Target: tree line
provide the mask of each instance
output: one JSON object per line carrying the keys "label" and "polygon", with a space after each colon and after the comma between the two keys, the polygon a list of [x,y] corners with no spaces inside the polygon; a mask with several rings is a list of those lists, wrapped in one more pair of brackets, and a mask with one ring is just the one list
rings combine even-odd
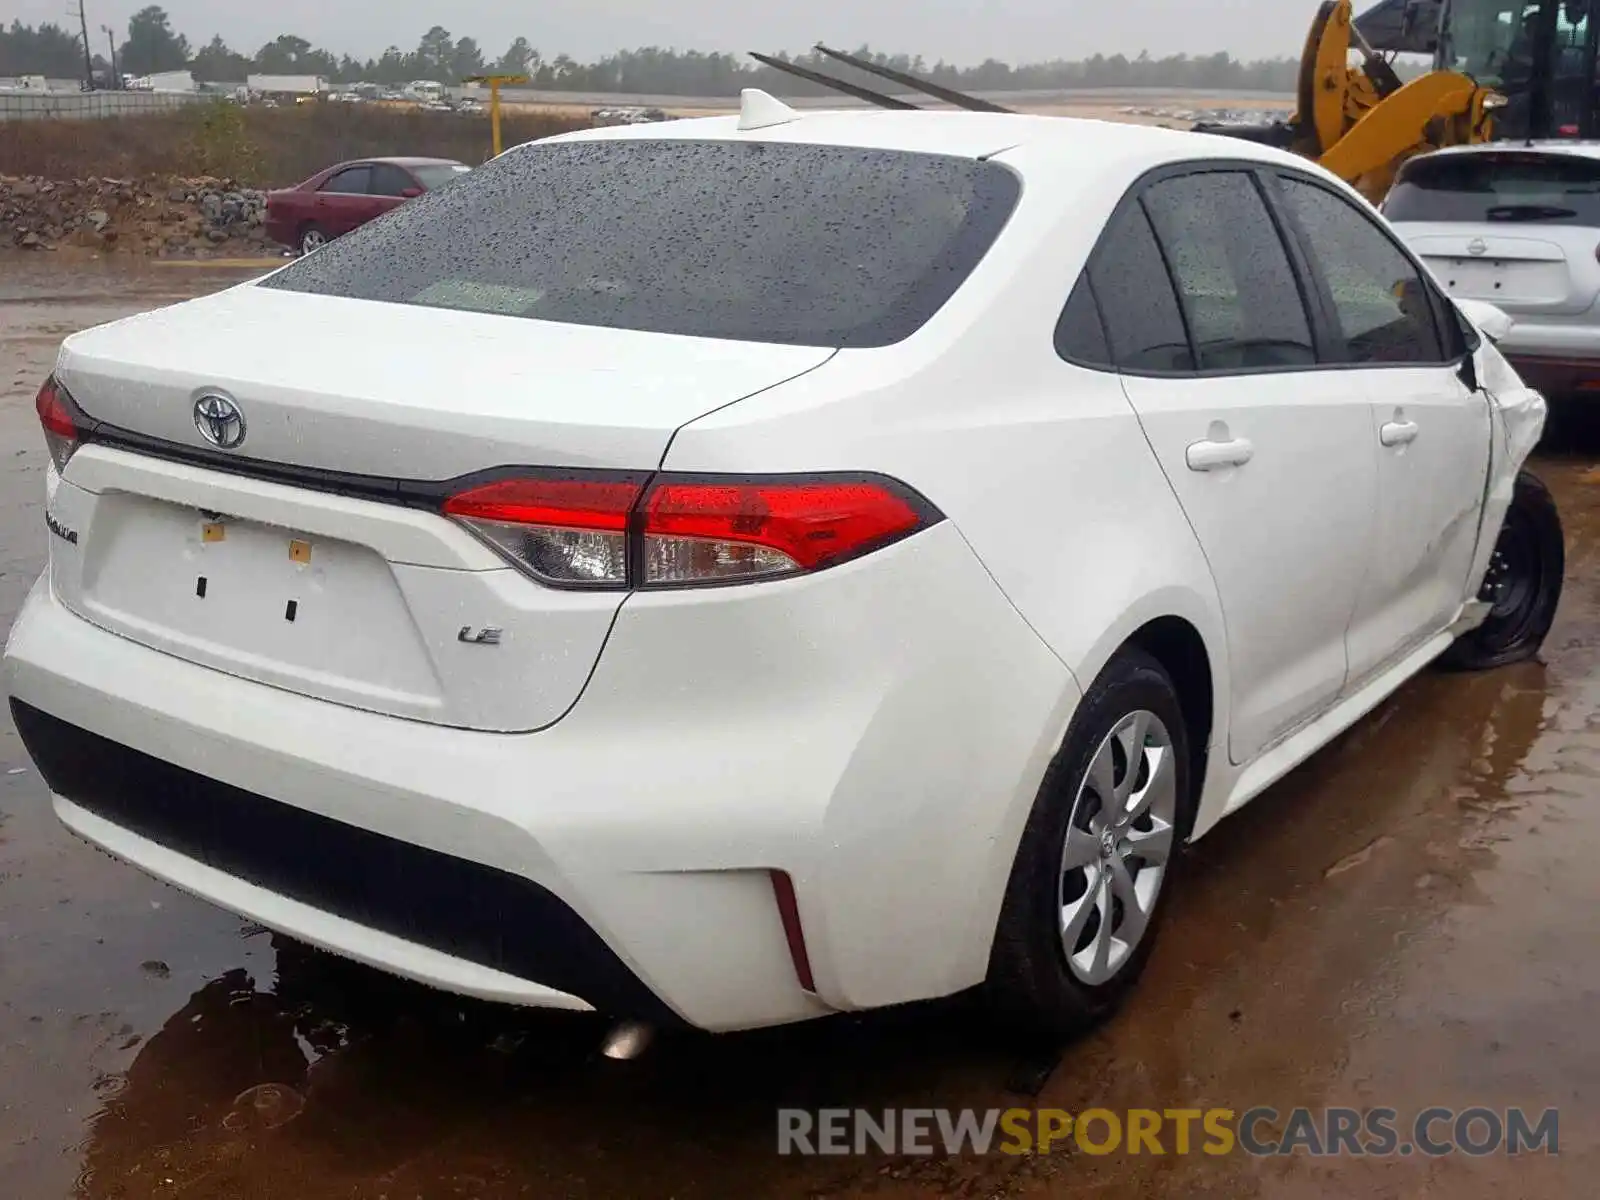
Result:
{"label": "tree line", "polygon": [[[243,82],[248,74],[309,74],[342,84],[366,82],[391,86],[422,78],[448,83],[488,72],[527,75],[533,87],[552,90],[693,96],[731,96],[743,87],[758,87],[788,95],[826,95],[828,90],[738,55],[651,47],[620,51],[588,64],[563,53],[549,59],[525,37],[519,37],[498,57],[486,53],[473,37],[454,38],[442,25],[430,29],[411,52],[392,45],[375,59],[335,55],[298,36],[283,34],[249,55],[235,50],[218,35],[197,49],[173,28],[165,10],[152,4],[131,17],[125,39],[114,48],[119,72],[139,76],[161,71],[190,69],[201,82]],[[1179,87],[1236,90],[1293,91],[1299,60],[1282,58],[1244,62],[1224,52],[1203,56],[1097,55],[1081,60],[1013,65],[993,60],[965,68],[904,54],[884,54],[862,46],[854,54],[961,90],[988,91],[1114,86]],[[15,21],[8,29],[0,26],[0,76],[38,74],[56,78],[81,78],[85,58],[78,35],[50,22],[32,28]],[[835,75],[852,76],[851,69],[814,52],[774,57]],[[109,61],[95,50],[95,73],[110,79]]]}

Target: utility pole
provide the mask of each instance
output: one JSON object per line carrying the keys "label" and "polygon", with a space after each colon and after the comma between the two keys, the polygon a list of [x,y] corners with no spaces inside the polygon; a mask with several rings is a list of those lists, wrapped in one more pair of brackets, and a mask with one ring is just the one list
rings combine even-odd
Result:
{"label": "utility pole", "polygon": [[85,90],[90,91],[94,90],[94,84],[91,49],[85,9],[85,0],[78,0],[78,14],[81,26],[85,68]]}
{"label": "utility pole", "polygon": [[102,26],[102,31],[107,35],[110,54],[110,68],[111,74],[110,87],[114,90],[121,90],[122,85],[121,76],[118,69],[115,40],[115,31],[109,26]]}

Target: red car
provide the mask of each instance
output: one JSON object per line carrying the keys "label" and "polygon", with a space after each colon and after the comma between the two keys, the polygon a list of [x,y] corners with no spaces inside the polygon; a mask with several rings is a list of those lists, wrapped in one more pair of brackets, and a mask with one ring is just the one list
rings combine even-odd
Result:
{"label": "red car", "polygon": [[270,238],[303,254],[312,252],[327,242],[470,170],[468,166],[455,160],[408,157],[389,157],[350,161],[330,166],[297,186],[274,191],[268,194],[265,226]]}

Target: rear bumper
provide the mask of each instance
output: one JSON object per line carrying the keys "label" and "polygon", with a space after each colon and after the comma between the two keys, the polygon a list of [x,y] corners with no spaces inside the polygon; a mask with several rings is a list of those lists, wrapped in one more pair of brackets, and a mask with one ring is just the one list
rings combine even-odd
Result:
{"label": "rear bumper", "polygon": [[[18,727],[52,790],[61,820],[94,843],[179,887],[309,943],[447,990],[528,1005],[586,1008],[725,1031],[944,995],[982,981],[1010,862],[1040,779],[1078,698],[1076,685],[986,575],[948,522],[878,554],[811,579],[709,593],[630,597],[584,696],[563,721],[538,734],[482,734],[373,714],[247,681],[138,645],[77,618],[39,581],[13,628],[4,667]],[[801,987],[771,883],[773,870],[792,878],[816,990]]]}
{"label": "rear bumper", "polygon": [[[57,815],[72,829],[180,885],[206,867],[204,891],[226,898],[253,919],[292,925],[295,933],[316,937],[324,915],[350,925],[344,940],[363,941],[355,932],[382,934],[437,957],[432,970],[496,998],[573,1009],[603,1008],[661,1020],[671,1013],[564,902],[530,880],[345,824],[217,781],[101,737],[13,698],[12,721],[55,798]],[[364,956],[381,966],[382,954]]]}

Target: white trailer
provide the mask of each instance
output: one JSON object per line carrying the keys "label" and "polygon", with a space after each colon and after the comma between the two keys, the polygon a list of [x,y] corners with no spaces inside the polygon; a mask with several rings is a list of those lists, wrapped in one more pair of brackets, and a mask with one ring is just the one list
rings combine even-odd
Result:
{"label": "white trailer", "polygon": [[246,86],[251,94],[261,96],[301,96],[318,95],[328,90],[327,81],[322,77],[311,75],[247,75]]}
{"label": "white trailer", "polygon": [[145,90],[157,92],[182,92],[193,93],[199,90],[198,82],[189,70],[154,73],[144,78]]}

